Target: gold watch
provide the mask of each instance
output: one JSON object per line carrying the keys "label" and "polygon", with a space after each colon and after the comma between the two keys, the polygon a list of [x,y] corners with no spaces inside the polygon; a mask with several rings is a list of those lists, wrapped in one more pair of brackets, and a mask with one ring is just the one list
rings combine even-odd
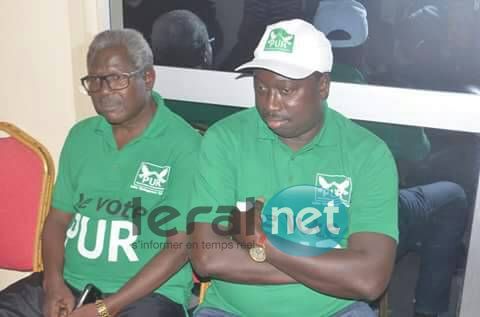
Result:
{"label": "gold watch", "polygon": [[265,261],[267,257],[266,254],[265,243],[266,239],[266,235],[262,234],[259,239],[258,242],[256,242],[254,247],[249,249],[249,254],[253,261],[258,262],[260,263]]}
{"label": "gold watch", "polygon": [[103,300],[97,300],[95,303],[97,310],[97,316],[102,317],[111,317],[105,304]]}

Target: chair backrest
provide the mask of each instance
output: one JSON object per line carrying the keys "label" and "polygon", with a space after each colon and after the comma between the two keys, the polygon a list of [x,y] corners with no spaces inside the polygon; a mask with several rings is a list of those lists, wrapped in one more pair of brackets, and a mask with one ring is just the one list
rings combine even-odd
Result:
{"label": "chair backrest", "polygon": [[206,132],[209,126],[203,123],[196,122],[192,122],[191,125],[194,129],[195,129],[203,136]]}
{"label": "chair backrest", "polygon": [[21,271],[39,271],[43,269],[41,257],[41,233],[43,225],[50,207],[51,197],[54,180],[54,165],[51,157],[46,148],[33,138],[12,124],[0,122],[0,130],[9,136],[4,137],[0,136],[0,268]]}

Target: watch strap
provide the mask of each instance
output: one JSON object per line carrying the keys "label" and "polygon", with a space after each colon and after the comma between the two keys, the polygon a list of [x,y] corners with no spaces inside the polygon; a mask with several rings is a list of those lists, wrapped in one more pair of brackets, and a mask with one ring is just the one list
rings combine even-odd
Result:
{"label": "watch strap", "polygon": [[105,304],[103,300],[97,300],[95,303],[95,305],[97,309],[97,316],[102,317],[111,317]]}

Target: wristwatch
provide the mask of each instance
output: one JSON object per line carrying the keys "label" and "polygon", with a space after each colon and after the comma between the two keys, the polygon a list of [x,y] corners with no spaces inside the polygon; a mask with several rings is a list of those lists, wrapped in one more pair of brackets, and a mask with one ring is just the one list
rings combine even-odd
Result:
{"label": "wristwatch", "polygon": [[266,253],[265,246],[266,236],[265,234],[261,234],[261,235],[257,242],[255,242],[255,246],[254,247],[249,249],[249,254],[253,261],[258,262],[260,263],[265,261],[266,259]]}
{"label": "wristwatch", "polygon": [[103,301],[104,300],[97,300],[95,303],[95,305],[97,309],[97,316],[102,317],[111,317],[105,304]]}

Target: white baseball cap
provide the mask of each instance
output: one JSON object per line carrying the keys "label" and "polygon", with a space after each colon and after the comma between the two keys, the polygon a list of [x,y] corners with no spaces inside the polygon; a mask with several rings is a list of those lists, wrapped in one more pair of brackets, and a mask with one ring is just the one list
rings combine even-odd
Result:
{"label": "white baseball cap", "polygon": [[333,56],[330,43],[323,33],[317,30],[312,24],[300,19],[293,19],[279,22],[268,26],[257,47],[254,52],[254,59],[236,68],[236,71],[254,68],[260,68],[269,70],[292,79],[300,79],[305,78],[318,71],[322,73],[331,71],[333,62]]}
{"label": "white baseball cap", "polygon": [[338,48],[355,47],[364,43],[368,37],[368,31],[367,10],[362,4],[354,0],[328,0],[320,2],[313,20],[314,26],[328,36],[331,32],[340,30],[344,31],[350,35],[350,39],[340,40],[330,40],[332,47]]}

